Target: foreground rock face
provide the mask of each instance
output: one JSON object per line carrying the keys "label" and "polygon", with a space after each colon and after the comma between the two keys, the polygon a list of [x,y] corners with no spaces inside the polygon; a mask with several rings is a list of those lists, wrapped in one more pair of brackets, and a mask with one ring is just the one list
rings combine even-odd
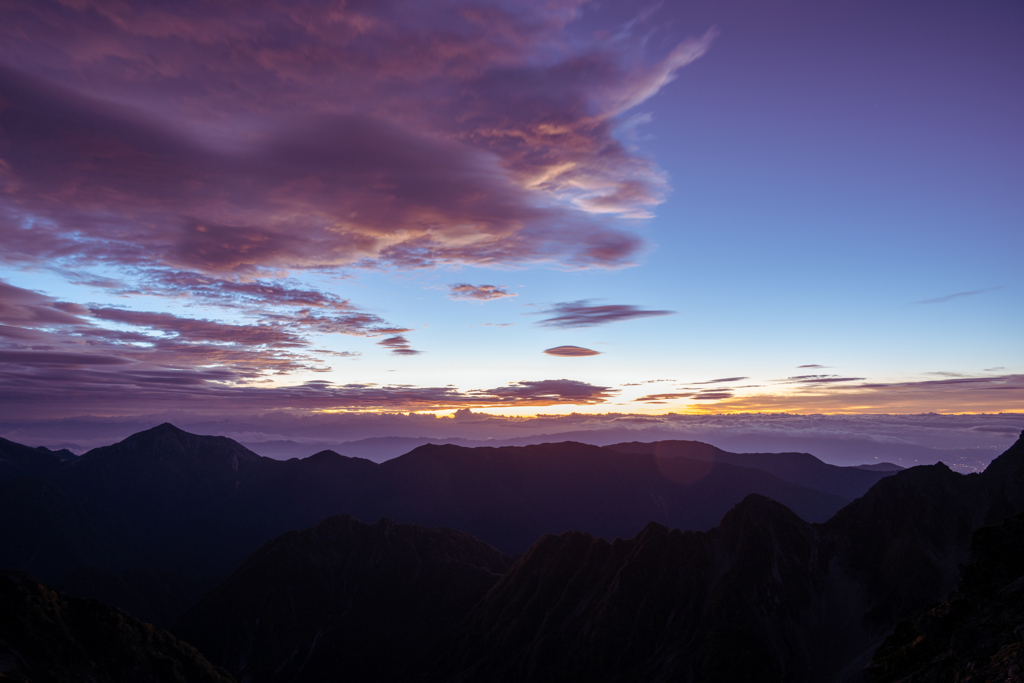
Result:
{"label": "foreground rock face", "polygon": [[432,661],[437,680],[554,681],[835,681],[856,676],[895,623],[948,594],[970,552],[970,538],[978,527],[1024,509],[1024,448],[1020,441],[982,475],[960,476],[942,465],[914,468],[883,480],[823,525],[807,524],[776,502],[752,495],[723,518],[719,527],[707,533],[679,533],[652,524],[633,540],[610,543],[578,533],[542,539],[509,570],[467,618],[451,648]]}
{"label": "foreground rock face", "polygon": [[245,681],[410,681],[413,655],[425,651],[476,604],[511,564],[511,559],[490,546],[461,532],[448,529],[435,530],[383,520],[371,526],[344,515],[331,518],[309,530],[289,533],[269,543],[246,560],[228,579],[187,614],[176,631]]}
{"label": "foreground rock face", "polygon": [[38,683],[63,682],[116,683],[229,683],[233,680],[225,671],[216,669],[192,647],[176,639],[168,633],[136,620],[119,610],[93,600],[73,598],[45,587],[26,574],[19,572],[0,573],[0,680]]}
{"label": "foreground rock face", "polygon": [[1024,681],[1024,514],[1005,520],[1001,525],[980,529],[974,536],[972,547],[973,561],[965,568],[960,585],[949,600],[897,625],[895,631],[877,651],[869,671],[876,683],[937,683],[941,681],[1006,682]]}
{"label": "foreground rock face", "polygon": [[[824,524],[809,524],[782,505],[763,496],[750,495],[709,532],[680,532],[652,522],[633,539],[609,541],[578,532],[544,536],[499,576],[501,560],[446,563],[426,559],[435,531],[412,527],[395,536],[410,544],[385,542],[385,530],[404,526],[383,522],[371,528],[344,517],[330,522],[339,529],[289,534],[261,549],[190,615],[180,632],[213,660],[248,681],[322,681],[344,672],[347,681],[469,682],[474,681],[706,681],[844,681],[858,675],[897,622],[948,596],[971,552],[971,537],[978,528],[1024,511],[1024,446],[1020,441],[982,474],[962,476],[941,465],[909,469],[883,480]],[[272,635],[293,639],[270,655]],[[304,658],[317,663],[315,669],[293,664]],[[466,551],[470,540],[460,536],[458,546]]]}

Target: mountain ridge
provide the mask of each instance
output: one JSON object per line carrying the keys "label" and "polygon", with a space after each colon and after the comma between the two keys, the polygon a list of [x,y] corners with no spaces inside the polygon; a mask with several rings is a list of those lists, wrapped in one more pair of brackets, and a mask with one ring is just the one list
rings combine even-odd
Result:
{"label": "mountain ridge", "polygon": [[[971,539],[979,528],[1008,510],[1024,511],[1024,441],[1019,441],[998,459],[991,473],[959,475],[942,464],[909,469],[883,480],[823,524],[807,523],[778,502],[757,494],[744,497],[711,531],[682,531],[651,522],[632,538],[608,540],[577,531],[543,535],[512,565],[444,638],[419,648],[408,668],[383,678],[353,680],[416,680],[424,683],[490,681],[700,681],[709,683],[740,680],[835,681],[857,680],[875,648],[898,622],[948,594],[970,554]],[[191,620],[228,623],[235,608],[222,605],[219,615],[193,610]],[[268,667],[259,681],[277,681]]]}
{"label": "mountain ridge", "polygon": [[[522,552],[542,534],[578,529],[611,539],[632,536],[652,520],[677,528],[708,529],[748,493],[771,495],[813,521],[823,521],[848,501],[846,497],[789,482],[759,469],[727,463],[620,453],[615,450],[573,442],[516,447],[470,449],[448,445],[425,445],[382,465],[324,450],[309,458],[278,461],[260,456],[228,438],[194,435],[165,423],[109,446],[93,449],[75,460],[51,465],[39,476],[0,480],[0,535],[0,565],[33,571],[44,582],[107,600],[166,624],[190,603],[198,586],[212,587],[262,544],[290,530],[309,528],[329,516],[345,513],[370,521],[385,517],[407,523],[460,529],[510,553]],[[46,460],[49,456],[25,447],[21,454]],[[864,483],[888,473],[865,473]],[[176,609],[167,594],[181,595]]]}

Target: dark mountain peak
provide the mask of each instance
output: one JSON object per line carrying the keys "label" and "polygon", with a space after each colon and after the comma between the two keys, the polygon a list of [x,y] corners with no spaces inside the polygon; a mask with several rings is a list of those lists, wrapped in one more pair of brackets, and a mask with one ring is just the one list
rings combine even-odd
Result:
{"label": "dark mountain peak", "polygon": [[1003,477],[1009,475],[1015,475],[1024,469],[1024,431],[1017,441],[1007,449],[1004,453],[993,460],[984,472],[987,477]]}
{"label": "dark mountain peak", "polygon": [[547,576],[559,573],[558,567],[575,566],[583,556],[585,556],[595,542],[606,545],[608,541],[580,531],[569,531],[559,535],[545,534],[531,546],[503,579],[507,578],[511,581],[516,581],[512,573],[518,574]]}
{"label": "dark mountain peak", "polygon": [[731,537],[755,531],[759,533],[766,531],[772,534],[784,529],[802,529],[809,525],[786,506],[768,497],[751,493],[724,515],[717,530],[725,537]]}
{"label": "dark mountain peak", "polygon": [[66,448],[56,450],[52,450],[43,446],[38,446],[34,449],[42,453],[52,454],[62,461],[71,461],[75,460],[79,457],[68,449]]}
{"label": "dark mountain peak", "polygon": [[237,473],[239,463],[253,463],[264,459],[230,438],[219,436],[198,435],[187,432],[169,423],[164,423],[148,430],[136,433],[113,445],[94,449],[83,455],[76,464],[82,465],[100,460],[129,460],[170,464],[185,460],[191,465],[198,465],[205,469],[217,462],[227,465]]}
{"label": "dark mountain peak", "polygon": [[435,457],[442,454],[451,453],[456,453],[473,450],[472,449],[457,445],[451,444],[440,444],[428,443],[416,447],[404,455],[398,457],[407,459]]}
{"label": "dark mountain peak", "polygon": [[325,449],[318,452],[308,457],[308,459],[323,459],[346,458],[350,457],[340,454],[335,451],[329,449]]}

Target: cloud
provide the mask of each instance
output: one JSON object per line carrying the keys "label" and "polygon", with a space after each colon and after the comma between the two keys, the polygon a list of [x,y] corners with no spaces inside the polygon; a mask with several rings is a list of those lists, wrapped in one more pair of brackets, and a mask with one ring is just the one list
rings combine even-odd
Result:
{"label": "cloud", "polygon": [[587,327],[634,319],[667,315],[673,314],[673,311],[661,310],[646,310],[633,305],[590,305],[590,299],[571,302],[559,303],[538,314],[551,316],[536,323],[542,326],[564,328]]}
{"label": "cloud", "polygon": [[511,383],[507,386],[478,392],[470,392],[470,394],[487,397],[493,397],[526,405],[554,405],[560,403],[585,404],[602,403],[612,397],[618,391],[607,387],[593,385],[579,381],[561,379],[559,380],[525,381]]}
{"label": "cloud", "polygon": [[694,382],[693,384],[701,385],[702,384],[708,384],[727,383],[745,380],[749,378],[745,376],[740,376],[738,377],[731,377],[711,380],[700,382]]}
{"label": "cloud", "polygon": [[[417,267],[441,263],[478,263],[536,261],[555,256],[580,265],[615,265],[629,258],[639,240],[570,210],[540,203],[511,179],[493,155],[461,142],[438,139],[359,115],[327,114],[296,129],[269,133],[243,151],[224,152],[113,107],[44,87],[14,74],[0,71],[0,96],[13,103],[0,111],[0,120],[11,142],[4,154],[19,182],[5,197],[7,219],[0,226],[10,246],[6,258],[30,261],[49,257],[68,262],[138,263],[144,256],[164,267],[193,269],[210,274],[258,274],[284,268],[314,268],[382,264]],[[140,220],[153,228],[140,234],[134,227]]]}
{"label": "cloud", "polygon": [[935,304],[944,303],[959,298],[973,296],[1000,289],[1003,287],[994,287],[986,289],[966,291],[935,298],[923,300],[915,302],[917,304]]}
{"label": "cloud", "polygon": [[703,409],[721,412],[878,413],[945,412],[998,412],[1024,409],[1024,375],[1008,375],[952,378],[922,381],[855,383],[858,378],[827,378],[820,380],[811,379],[798,382],[795,391],[765,393],[731,397],[708,406]]}
{"label": "cloud", "polygon": [[449,285],[450,291],[449,297],[456,300],[470,300],[485,301],[502,298],[519,296],[517,294],[508,292],[505,288],[493,285],[474,285],[463,283]]}
{"label": "cloud", "polygon": [[81,324],[85,322],[79,315],[87,312],[83,307],[54,300],[37,292],[16,287],[0,280],[0,323],[22,327],[43,327],[55,325]]}
{"label": "cloud", "polygon": [[306,342],[300,337],[279,326],[265,325],[234,325],[205,320],[181,317],[168,313],[135,311],[115,308],[98,307],[89,309],[90,316],[98,319],[155,330],[182,340],[192,342],[215,342],[237,344],[249,346],[267,346],[279,348],[305,346]]}
{"label": "cloud", "polygon": [[[215,412],[283,410],[287,411],[362,410],[390,411],[435,410],[447,408],[602,404],[614,394],[613,389],[570,380],[521,381],[499,388],[462,391],[453,387],[420,387],[404,385],[336,384],[326,381],[311,381],[295,385],[266,387],[236,382],[237,376],[228,370],[162,369],[122,360],[114,367],[93,368],[100,355],[83,353],[78,357],[60,357],[35,354],[36,363],[26,365],[21,354],[10,357],[0,353],[0,406],[7,419],[25,419],[90,414],[124,415],[183,408]],[[42,367],[50,361],[54,368]]]}
{"label": "cloud", "polygon": [[[409,328],[300,280],[376,269],[537,264],[565,268],[614,268],[631,264],[644,245],[636,229],[670,193],[666,176],[653,160],[617,139],[621,119],[708,50],[714,34],[675,40],[659,50],[628,30],[612,41],[582,25],[579,0],[534,3],[470,0],[439,4],[391,0],[372,3],[298,2],[237,5],[189,0],[164,5],[52,0],[13,0],[0,11],[0,263],[60,276],[78,287],[101,288],[105,297],[124,296],[127,308],[62,301],[16,288],[0,291],[0,349],[25,363],[3,363],[0,388],[32,395],[46,385],[60,403],[58,358],[70,362],[68,397],[109,407],[117,396],[164,401],[172,386],[190,401],[247,396],[341,396],[313,386],[275,394],[258,385],[297,371],[328,371],[331,358],[346,354],[313,347],[314,335],[341,334],[372,338],[396,355],[414,355]],[[211,319],[192,319],[146,304],[153,297],[178,298],[174,310],[197,303]],[[515,295],[496,285],[474,285],[451,293],[479,301]],[[584,324],[661,314],[629,307]]]}
{"label": "cloud", "polygon": [[130,360],[122,357],[104,355],[96,353],[67,353],[35,350],[29,351],[13,351],[1,350],[0,355],[0,364],[16,364],[23,367],[46,366],[118,365],[130,363]]}
{"label": "cloud", "polygon": [[[217,381],[247,383],[272,374],[287,374],[301,369],[323,371],[323,358],[353,355],[340,352],[312,349],[310,341],[291,326],[274,323],[242,325],[184,317],[164,312],[154,312],[64,303],[40,293],[16,287],[0,281],[0,324],[0,342],[0,363],[14,366],[5,369],[6,384],[0,379],[0,386],[16,392],[21,384],[48,377],[48,373],[34,374],[39,368],[125,365],[115,372],[145,382],[179,380],[187,376]],[[103,382],[117,381],[112,369],[107,374],[82,376],[102,378]],[[60,393],[59,385],[53,384],[54,393]],[[133,400],[129,394],[124,394],[124,401]]]}
{"label": "cloud", "polygon": [[682,399],[687,399],[695,401],[704,401],[728,399],[734,396],[733,392],[726,390],[715,390],[709,389],[696,392],[682,392],[662,393],[643,396],[633,400],[639,402],[659,402],[676,401]]}
{"label": "cloud", "polygon": [[380,345],[390,349],[392,354],[397,355],[417,355],[422,352],[412,349],[408,340],[403,335],[396,335],[377,342]]}
{"label": "cloud", "polygon": [[803,365],[797,366],[798,369],[817,369],[826,368],[827,366],[816,364],[807,364]]}
{"label": "cloud", "polygon": [[615,117],[657,93],[685,66],[708,51],[713,34],[680,42],[664,55],[650,55],[641,35],[610,42],[569,29],[581,12],[575,0],[532,5],[467,1],[442,6],[396,1],[357,6],[312,2],[246,7],[189,1],[159,7],[87,2],[72,4],[16,1],[0,26],[0,91],[6,103],[0,115],[6,138],[0,204],[6,259],[29,263],[52,258],[67,266],[99,261],[127,266],[145,261],[212,274],[270,274],[284,269],[549,262],[578,267],[628,264],[642,243],[619,218],[642,218],[666,197],[669,185],[653,161],[621,145],[614,137]]}
{"label": "cloud", "polygon": [[780,383],[813,384],[825,384],[843,382],[860,381],[866,379],[862,377],[843,377],[836,375],[801,375],[787,378],[783,380],[775,380]]}
{"label": "cloud", "polygon": [[694,394],[691,392],[684,393],[674,392],[669,393],[651,394],[634,399],[634,401],[641,402],[661,402],[692,397]]}
{"label": "cloud", "polygon": [[599,355],[601,352],[582,347],[569,345],[564,345],[543,350],[545,354],[566,357],[578,357]]}

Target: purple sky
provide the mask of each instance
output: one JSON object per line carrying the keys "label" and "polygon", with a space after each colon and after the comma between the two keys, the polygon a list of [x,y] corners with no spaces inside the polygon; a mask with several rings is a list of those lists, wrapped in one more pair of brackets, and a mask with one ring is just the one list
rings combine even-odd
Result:
{"label": "purple sky", "polygon": [[0,13],[0,405],[11,419],[136,415],[184,409],[230,416],[268,411],[448,411],[465,407],[505,414],[789,411],[803,413],[999,412],[1024,410],[1024,322],[1019,257],[1024,241],[1024,7],[1018,2],[620,2],[185,2],[167,3],[8,1]]}

